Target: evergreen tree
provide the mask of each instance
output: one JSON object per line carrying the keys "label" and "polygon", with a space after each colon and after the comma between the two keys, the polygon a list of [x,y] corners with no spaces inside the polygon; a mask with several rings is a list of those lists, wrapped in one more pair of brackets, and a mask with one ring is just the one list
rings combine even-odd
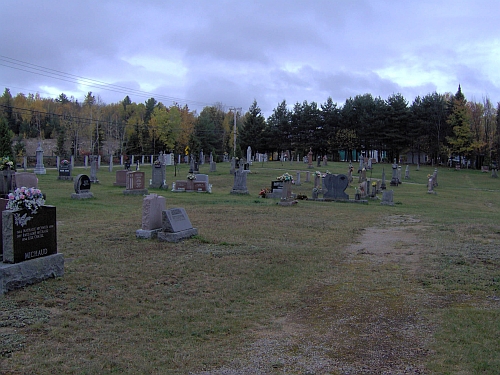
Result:
{"label": "evergreen tree", "polygon": [[2,117],[0,120],[0,157],[8,157],[11,161],[15,161],[14,156],[12,149],[12,139],[11,134],[9,130],[8,123],[6,119]]}
{"label": "evergreen tree", "polygon": [[450,105],[451,112],[447,119],[447,122],[453,131],[453,135],[448,137],[447,139],[451,149],[454,154],[459,156],[461,165],[463,157],[469,157],[474,148],[473,139],[473,133],[470,124],[470,116],[466,104],[466,100],[459,85],[458,91],[452,99]]}
{"label": "evergreen tree", "polygon": [[242,150],[246,150],[250,146],[254,152],[260,152],[267,151],[263,149],[265,142],[264,132],[266,127],[266,123],[256,100],[254,100],[247,113],[245,114],[243,122],[243,127],[240,133],[240,137],[239,142]]}
{"label": "evergreen tree", "polygon": [[291,114],[287,107],[286,101],[284,99],[273,111],[273,112],[268,118],[266,124],[266,128],[264,132],[264,137],[265,149],[270,152],[279,151],[291,148],[290,137],[291,139]]}

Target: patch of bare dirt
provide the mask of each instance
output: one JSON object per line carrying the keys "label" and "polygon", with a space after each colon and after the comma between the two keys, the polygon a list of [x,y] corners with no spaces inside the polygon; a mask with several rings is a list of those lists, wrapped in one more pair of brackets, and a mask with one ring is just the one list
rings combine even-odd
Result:
{"label": "patch of bare dirt", "polygon": [[199,373],[204,375],[221,374],[231,375],[280,374],[425,374],[425,359],[428,354],[427,343],[432,334],[432,329],[424,317],[422,306],[428,303],[413,279],[420,266],[421,256],[426,250],[419,236],[427,229],[419,220],[410,216],[391,216],[378,226],[365,229],[359,239],[345,250],[344,264],[332,266],[332,278],[316,285],[306,292],[303,298],[303,307],[255,332],[256,340],[248,346],[246,357],[236,360],[226,367]]}

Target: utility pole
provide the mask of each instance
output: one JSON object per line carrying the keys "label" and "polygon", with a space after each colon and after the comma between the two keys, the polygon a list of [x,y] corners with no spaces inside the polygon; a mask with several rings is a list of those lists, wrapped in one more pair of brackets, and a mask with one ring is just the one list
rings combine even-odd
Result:
{"label": "utility pole", "polygon": [[236,117],[237,111],[241,111],[242,109],[243,108],[230,107],[229,110],[233,111],[234,118],[233,135],[233,155],[235,158],[236,150],[236,137],[237,139],[236,130]]}

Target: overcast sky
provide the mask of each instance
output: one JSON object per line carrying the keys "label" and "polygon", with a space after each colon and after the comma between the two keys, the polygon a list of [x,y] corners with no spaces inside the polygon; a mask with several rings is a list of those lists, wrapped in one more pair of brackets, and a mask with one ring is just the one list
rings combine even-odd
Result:
{"label": "overcast sky", "polygon": [[330,97],[341,105],[350,97],[367,93],[384,98],[399,92],[411,103],[415,97],[434,92],[456,92],[460,83],[467,100],[481,101],[488,96],[494,104],[500,101],[500,36],[499,5],[496,0],[322,0],[315,1],[277,0],[260,1],[186,0],[96,0],[66,1],[0,0],[0,88],[10,88],[12,94],[38,92],[44,97],[57,97],[62,92],[81,101],[89,90],[108,104],[120,101],[128,94],[132,101],[139,103],[153,97],[167,105],[175,101],[200,111],[204,106],[221,103],[227,107],[241,107],[245,113],[255,99],[267,118],[283,99],[290,105],[303,101],[323,103]]}

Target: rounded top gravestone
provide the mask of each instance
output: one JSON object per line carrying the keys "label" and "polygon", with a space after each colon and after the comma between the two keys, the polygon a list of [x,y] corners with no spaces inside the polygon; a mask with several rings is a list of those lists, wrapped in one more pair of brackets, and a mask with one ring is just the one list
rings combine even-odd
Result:
{"label": "rounded top gravestone", "polygon": [[74,187],[75,191],[77,194],[89,192],[90,191],[91,183],[90,179],[87,175],[83,174],[79,174],[81,175],[78,175],[74,183]]}

